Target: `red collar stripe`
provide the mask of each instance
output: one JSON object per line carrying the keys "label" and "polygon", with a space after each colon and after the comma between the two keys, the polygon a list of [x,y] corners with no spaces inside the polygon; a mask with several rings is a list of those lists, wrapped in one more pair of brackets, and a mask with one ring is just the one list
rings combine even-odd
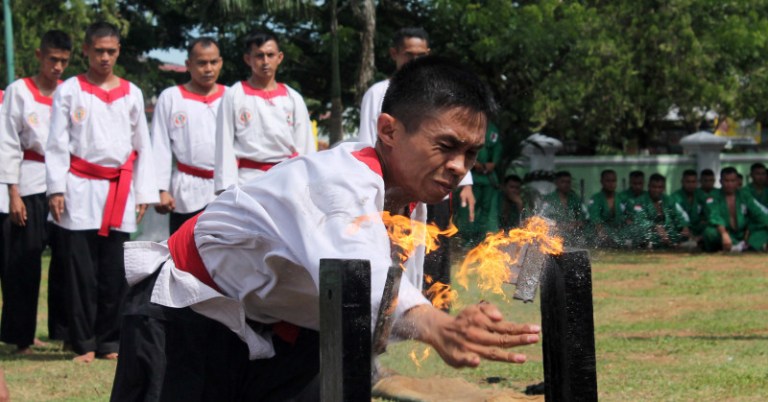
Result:
{"label": "red collar stripe", "polygon": [[278,97],[287,96],[288,94],[287,87],[281,83],[277,83],[277,87],[275,90],[269,91],[263,89],[259,89],[254,87],[247,81],[242,81],[242,87],[245,94],[251,96],[256,96],[268,100]]}
{"label": "red collar stripe", "polygon": [[36,102],[50,106],[52,106],[53,98],[51,97],[47,97],[41,94],[39,88],[31,77],[23,78],[23,80],[29,90],[32,94]]}
{"label": "red collar stripe", "polygon": [[104,102],[110,104],[130,94],[130,84],[128,81],[121,78],[119,86],[110,90],[106,90],[90,83],[84,74],[81,75],[77,76],[81,89],[85,92],[95,96]]}
{"label": "red collar stripe", "polygon": [[378,156],[375,151],[373,147],[367,147],[360,150],[352,152],[353,157],[354,157],[363,163],[367,166],[378,175],[383,177],[383,172],[381,164]]}
{"label": "red collar stripe", "polygon": [[178,85],[182,98],[195,101],[201,102],[207,104],[213,103],[217,100],[222,97],[225,91],[225,87],[223,85],[217,84],[217,91],[210,95],[203,95],[197,94],[186,89],[187,88],[183,85]]}

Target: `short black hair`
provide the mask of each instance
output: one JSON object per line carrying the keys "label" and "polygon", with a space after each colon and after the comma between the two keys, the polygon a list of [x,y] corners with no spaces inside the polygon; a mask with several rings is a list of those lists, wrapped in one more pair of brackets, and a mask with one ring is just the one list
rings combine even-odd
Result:
{"label": "short black hair", "polygon": [[662,175],[658,173],[653,173],[649,178],[649,183],[654,182],[666,182],[666,178]]}
{"label": "short black hair", "polygon": [[737,172],[737,176],[739,180],[743,180],[744,177],[743,176],[741,173]]}
{"label": "short black hair", "polygon": [[270,41],[274,41],[279,49],[279,42],[275,34],[267,31],[253,31],[247,35],[244,40],[244,53],[248,54],[253,46],[260,47],[266,43]]}
{"label": "short black hair", "polygon": [[629,177],[630,179],[635,178],[644,178],[644,172],[639,170],[635,170],[630,172]]}
{"label": "short black hair", "polygon": [[753,163],[750,168],[750,173],[754,172],[756,170],[761,169],[765,170],[766,168],[766,167],[763,163],[757,162],[755,163]]}
{"label": "short black hair", "polygon": [[505,184],[511,181],[517,182],[522,184],[522,180],[519,176],[514,174],[509,174],[511,175],[507,175],[504,179],[504,182]]}
{"label": "short black hair", "polygon": [[196,45],[200,44],[202,48],[207,48],[211,46],[216,46],[216,48],[220,49],[218,42],[214,38],[210,37],[200,37],[194,39],[190,41],[187,47],[187,57],[190,57]]}
{"label": "short black hair", "polygon": [[[703,169],[700,174],[702,177],[705,176],[709,176],[714,177],[715,175],[714,171],[711,169]],[[735,169],[734,170],[735,172]]]}
{"label": "short black hair", "polygon": [[738,178],[739,173],[738,172],[734,167],[730,166],[729,166],[721,169],[721,173],[720,174],[721,178],[726,175],[729,174],[735,174]]}
{"label": "short black hair", "polygon": [[416,38],[424,40],[428,45],[429,41],[429,36],[427,32],[422,28],[418,27],[406,27],[398,30],[393,37],[392,40],[391,46],[395,48],[400,48],[405,44],[405,40],[409,38]]}
{"label": "short black hair", "polygon": [[555,180],[565,177],[571,178],[572,176],[570,172],[568,171],[557,171],[555,175]]}
{"label": "short black hair", "polygon": [[98,38],[109,37],[114,37],[120,42],[121,38],[119,30],[114,24],[109,23],[105,21],[98,21],[88,26],[85,33],[85,43],[89,45],[93,44],[94,39]]}
{"label": "short black hair", "polygon": [[600,175],[601,180],[605,178],[605,176],[609,174],[613,174],[616,175],[616,174],[615,170],[611,169],[606,169],[602,171]]}
{"label": "short black hair", "polygon": [[496,111],[496,104],[487,86],[472,72],[454,61],[436,56],[425,56],[405,64],[391,79],[382,104],[382,113],[387,113],[400,120],[409,134],[415,132],[423,121],[431,116],[433,112],[440,112],[455,108],[460,108],[467,112],[467,119],[477,119],[478,124],[486,125]]}
{"label": "short black hair", "polygon": [[695,170],[691,169],[687,169],[683,171],[682,176],[685,177],[693,176],[696,177],[698,176]]}
{"label": "short black hair", "polygon": [[72,43],[69,35],[61,30],[49,30],[42,36],[40,46],[40,50],[44,51],[50,49],[55,49],[67,51],[72,51]]}

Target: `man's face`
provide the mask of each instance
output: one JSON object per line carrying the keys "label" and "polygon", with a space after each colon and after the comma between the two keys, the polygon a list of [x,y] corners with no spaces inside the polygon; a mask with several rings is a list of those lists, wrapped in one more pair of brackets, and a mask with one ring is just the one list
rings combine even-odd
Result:
{"label": "man's face", "polygon": [[600,181],[602,188],[605,192],[612,193],[616,191],[617,185],[617,178],[615,173],[607,173],[601,177],[601,181]]}
{"label": "man's face", "polygon": [[631,177],[630,180],[630,189],[635,195],[639,195],[643,193],[644,181],[644,177]]}
{"label": "man's face", "polygon": [[427,41],[420,38],[413,37],[406,38],[401,46],[394,48],[390,48],[390,55],[396,65],[396,69],[398,70],[408,62],[414,59],[428,55],[430,51]]}
{"label": "man's face", "polygon": [[[438,112],[424,119],[418,128],[413,133],[407,133],[403,124],[388,114],[382,114],[379,118],[379,146],[391,148],[388,153],[391,157],[383,161],[387,174],[388,190],[397,191],[406,199],[433,204],[439,202],[456,188],[461,180],[475,163],[477,155],[485,140],[486,122],[484,118],[467,118],[468,113],[459,107]],[[391,123],[385,123],[391,119]]]}
{"label": "man's face", "polygon": [[513,200],[520,197],[521,191],[521,183],[517,181],[513,180],[509,180],[503,185],[503,190],[505,195],[508,200]]}
{"label": "man's face", "polygon": [[562,177],[558,178],[555,181],[556,190],[562,194],[567,194],[571,192],[572,186],[572,178],[567,176]]}
{"label": "man's face", "polygon": [[117,38],[112,36],[101,37],[93,38],[91,44],[84,44],[84,51],[89,61],[89,68],[100,75],[110,75],[112,72],[120,52],[120,44]]}
{"label": "man's face", "polygon": [[738,187],[738,178],[737,174],[733,173],[729,173],[722,176],[720,180],[722,189],[725,194],[731,195],[735,193]]}
{"label": "man's face", "polygon": [[269,40],[259,47],[252,45],[250,52],[244,55],[244,62],[251,67],[252,74],[260,81],[269,81],[275,79],[277,70],[283,59],[283,55],[275,41]]}
{"label": "man's face", "polygon": [[654,201],[660,200],[665,190],[665,181],[661,180],[657,180],[655,181],[650,181],[648,187],[649,197]]}
{"label": "man's face", "polygon": [[69,64],[70,56],[71,52],[67,50],[50,48],[42,50],[37,49],[35,54],[40,64],[40,72],[46,80],[53,81],[58,81]]}
{"label": "man's face", "polygon": [[715,180],[715,176],[702,175],[700,179],[700,186],[703,191],[708,192],[709,192],[714,189]]}
{"label": "man's face", "polygon": [[695,190],[697,186],[697,177],[694,175],[689,175],[687,176],[683,176],[682,180],[681,182],[683,191],[689,194],[692,194]]}
{"label": "man's face", "polygon": [[768,174],[764,168],[757,168],[752,170],[750,174],[752,179],[753,184],[759,187],[765,187],[768,179]]}
{"label": "man's face", "polygon": [[197,86],[208,88],[212,87],[216,82],[219,76],[223,63],[217,46],[212,44],[206,47],[199,43],[194,46],[186,64],[187,68],[190,73],[191,79]]}

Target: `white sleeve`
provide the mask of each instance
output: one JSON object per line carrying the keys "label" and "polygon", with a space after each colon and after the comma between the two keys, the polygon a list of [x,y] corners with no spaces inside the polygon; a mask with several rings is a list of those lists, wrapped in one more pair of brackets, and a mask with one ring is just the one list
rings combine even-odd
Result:
{"label": "white sleeve", "polygon": [[152,150],[156,169],[157,183],[159,190],[169,191],[171,186],[172,154],[170,136],[168,130],[169,114],[169,108],[167,104],[171,98],[170,93],[164,92],[159,98],[152,119],[151,136]]}
{"label": "white sleeve", "polygon": [[294,98],[294,115],[293,140],[297,147],[297,151],[300,155],[304,155],[316,152],[317,151],[316,144],[307,108],[305,103],[301,95],[292,91],[288,94]]}
{"label": "white sleeve", "polygon": [[361,142],[366,143],[372,146],[375,145],[377,138],[377,122],[380,112],[381,104],[376,104],[377,100],[372,87],[371,86],[365,93],[361,103],[360,116],[360,122],[358,136],[358,141]]}
{"label": "white sleeve", "polygon": [[19,134],[23,129],[23,112],[20,107],[22,103],[17,97],[21,96],[17,94],[16,87],[12,85],[7,88],[3,107],[0,111],[0,158],[3,162],[0,165],[0,183],[18,184],[19,180],[23,153]]}
{"label": "white sleeve", "polygon": [[464,186],[469,186],[473,185],[473,179],[471,171],[469,172],[468,172],[460,182],[459,185],[459,187]]}
{"label": "white sleeve", "polygon": [[230,89],[226,91],[221,102],[217,115],[215,157],[214,178],[214,189],[217,194],[230,186],[238,183],[238,172],[236,158],[234,150],[235,118],[234,102],[235,90]]}
{"label": "white sleeve", "polygon": [[155,169],[146,117],[144,113],[144,103],[142,91],[134,86],[130,89],[135,92],[132,96],[133,104],[131,109],[132,131],[132,142],[134,149],[138,152],[138,156],[134,164],[133,180],[136,204],[151,204],[159,202],[159,194],[155,174]]}
{"label": "white sleeve", "polygon": [[69,147],[70,135],[69,131],[70,127],[70,115],[72,95],[68,93],[69,87],[67,86],[56,91],[54,95],[51,114],[51,125],[47,142],[45,158],[46,171],[47,195],[62,193],[66,192],[66,181],[67,175],[70,169],[70,158]]}

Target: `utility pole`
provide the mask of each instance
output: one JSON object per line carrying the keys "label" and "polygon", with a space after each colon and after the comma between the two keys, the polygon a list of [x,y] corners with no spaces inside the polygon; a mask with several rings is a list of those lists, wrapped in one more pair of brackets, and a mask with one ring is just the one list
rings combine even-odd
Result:
{"label": "utility pole", "polygon": [[12,83],[15,79],[14,55],[13,46],[13,33],[11,9],[10,4],[10,0],[3,0],[3,7],[5,31],[5,40],[6,44],[5,48],[6,52],[7,80],[7,84]]}

